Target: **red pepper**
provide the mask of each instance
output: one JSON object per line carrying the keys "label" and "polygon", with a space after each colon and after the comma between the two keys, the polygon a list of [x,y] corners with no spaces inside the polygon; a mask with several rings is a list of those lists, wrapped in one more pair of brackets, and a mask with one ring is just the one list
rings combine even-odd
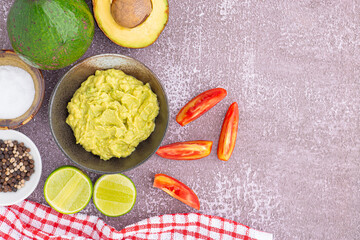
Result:
{"label": "red pepper", "polygon": [[227,91],[225,89],[221,88],[215,88],[204,92],[200,94],[194,98],[183,107],[179,112],[176,117],[176,121],[182,126],[183,126],[193,121],[198,118],[206,112],[213,107],[219,102],[227,95]]}
{"label": "red pepper", "polygon": [[200,209],[200,204],[197,195],[187,186],[181,182],[176,179],[164,174],[156,174],[155,177],[154,181],[153,186],[154,187],[158,188],[164,191],[173,197],[188,205],[189,206],[198,210]]}
{"label": "red pepper", "polygon": [[238,104],[235,102],[230,105],[230,106],[225,116],[222,127],[219,139],[217,154],[219,159],[225,161],[227,161],[230,157],[234,149],[235,145],[238,128],[239,116]]}
{"label": "red pepper", "polygon": [[181,142],[174,143],[160,147],[156,152],[159,156],[164,158],[178,160],[194,160],[198,159],[203,158],[209,155],[211,151],[213,142],[212,141],[198,140],[197,141],[193,141]]}

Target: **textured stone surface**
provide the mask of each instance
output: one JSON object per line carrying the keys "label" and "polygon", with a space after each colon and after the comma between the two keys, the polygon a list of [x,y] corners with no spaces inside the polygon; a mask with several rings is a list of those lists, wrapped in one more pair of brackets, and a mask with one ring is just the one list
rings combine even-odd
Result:
{"label": "textured stone surface", "polygon": [[[213,140],[215,149],[223,117],[229,105],[234,101],[238,102],[240,110],[240,121],[236,148],[229,162],[218,161],[215,150],[206,159],[187,162],[166,160],[155,156],[139,167],[126,173],[136,184],[138,191],[137,203],[129,214],[116,218],[104,217],[91,203],[81,212],[99,216],[118,229],[147,217],[168,213],[189,212],[193,210],[157,189],[152,188],[154,173],[165,173],[177,178],[190,186],[199,195],[202,213],[222,216],[262,230],[274,233],[276,239],[360,239],[360,36],[360,6],[357,1],[318,0],[284,1],[192,0],[178,1],[170,0],[170,20],[165,30],[156,43],[145,49],[127,49],[115,45],[96,27],[94,43],[84,57],[102,53],[120,53],[136,58],[152,69],[162,81],[168,94],[171,113],[169,127],[164,143],[187,140],[206,139]],[[50,133],[47,111],[49,98],[55,84],[70,67],[57,71],[44,71],[47,86],[45,99],[41,110],[33,120],[19,130],[29,136],[37,145],[42,155],[45,168],[39,186],[29,199],[45,203],[42,191],[45,179],[55,167],[73,163],[63,155],[54,142]],[[204,116],[184,128],[175,122],[175,115],[186,102],[199,93],[214,87],[225,87],[228,91],[228,96]],[[1,0],[0,17],[0,48],[11,48],[5,28],[6,17],[13,0]],[[99,174],[89,173],[92,180],[97,180]]]}

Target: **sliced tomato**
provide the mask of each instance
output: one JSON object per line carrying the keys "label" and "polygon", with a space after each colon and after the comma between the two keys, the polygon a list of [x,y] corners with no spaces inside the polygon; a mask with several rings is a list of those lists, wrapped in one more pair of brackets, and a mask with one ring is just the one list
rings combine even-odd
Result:
{"label": "sliced tomato", "polygon": [[164,191],[173,197],[193,208],[197,209],[198,210],[200,209],[200,205],[199,200],[196,194],[187,186],[178,180],[167,175],[163,174],[156,174],[155,177],[154,181],[153,186],[154,187],[158,188]]}
{"label": "sliced tomato", "polygon": [[219,139],[217,154],[219,159],[225,161],[227,161],[230,157],[234,149],[235,145],[238,128],[239,116],[238,104],[235,102],[230,105],[230,106],[225,116],[222,127]]}
{"label": "sliced tomato", "polygon": [[198,159],[203,158],[209,155],[211,151],[213,143],[212,141],[198,140],[197,141],[193,141],[181,142],[174,143],[160,147],[156,152],[159,156],[164,158],[178,160],[194,160]]}
{"label": "sliced tomato", "polygon": [[176,121],[182,126],[183,126],[193,121],[198,118],[222,100],[227,95],[227,91],[225,89],[221,88],[215,88],[204,92],[200,94],[194,98],[183,107],[179,112],[176,117]]}

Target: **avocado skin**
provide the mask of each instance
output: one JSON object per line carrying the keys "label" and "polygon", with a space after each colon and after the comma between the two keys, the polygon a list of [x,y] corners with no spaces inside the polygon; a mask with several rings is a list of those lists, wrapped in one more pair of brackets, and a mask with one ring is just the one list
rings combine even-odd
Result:
{"label": "avocado skin", "polygon": [[15,52],[27,63],[37,68],[48,70],[54,70],[66,67],[80,58],[87,50],[91,44],[94,34],[94,20],[89,8],[84,0],[16,0],[12,6],[8,15],[7,22],[7,30],[10,41]]}

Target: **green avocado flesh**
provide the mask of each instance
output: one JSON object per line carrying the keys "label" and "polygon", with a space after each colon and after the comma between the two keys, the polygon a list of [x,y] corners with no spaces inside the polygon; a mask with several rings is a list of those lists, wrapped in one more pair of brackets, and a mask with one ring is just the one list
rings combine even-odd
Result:
{"label": "green avocado flesh", "polygon": [[159,112],[159,107],[156,94],[151,89],[148,83],[144,85],[144,83],[131,76],[126,74],[120,70],[112,69],[101,71],[99,70],[82,83],[80,88],[76,91],[68,105],[69,115],[66,122],[73,130],[77,143],[81,144],[87,151],[99,156],[102,160],[107,160],[113,157],[124,158],[128,156],[133,152],[140,142],[146,140],[155,129],[155,119]]}
{"label": "green avocado flesh", "polygon": [[7,20],[7,29],[10,41],[15,52],[27,63],[40,69],[51,70],[59,69],[68,66],[77,60],[84,54],[91,44],[94,34],[94,22],[93,17],[87,5],[84,0],[16,0],[10,10]]}

